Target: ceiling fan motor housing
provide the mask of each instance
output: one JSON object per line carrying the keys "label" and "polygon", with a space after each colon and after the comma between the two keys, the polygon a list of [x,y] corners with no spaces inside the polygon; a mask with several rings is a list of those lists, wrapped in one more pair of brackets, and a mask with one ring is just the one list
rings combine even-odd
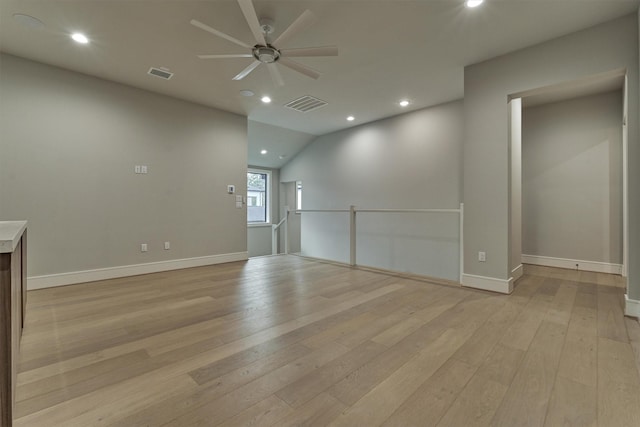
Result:
{"label": "ceiling fan motor housing", "polygon": [[254,57],[259,61],[263,63],[271,63],[275,62],[279,59],[280,55],[279,50],[269,45],[265,46],[261,45],[256,45],[252,51]]}

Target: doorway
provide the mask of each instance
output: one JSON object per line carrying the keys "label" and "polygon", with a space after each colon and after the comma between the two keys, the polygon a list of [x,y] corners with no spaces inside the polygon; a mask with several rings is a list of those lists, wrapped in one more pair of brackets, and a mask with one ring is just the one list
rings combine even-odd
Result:
{"label": "doorway", "polygon": [[583,80],[527,92],[510,100],[511,127],[510,144],[511,154],[510,263],[511,271],[521,263],[613,274],[626,275],[626,173],[625,76],[620,71]]}

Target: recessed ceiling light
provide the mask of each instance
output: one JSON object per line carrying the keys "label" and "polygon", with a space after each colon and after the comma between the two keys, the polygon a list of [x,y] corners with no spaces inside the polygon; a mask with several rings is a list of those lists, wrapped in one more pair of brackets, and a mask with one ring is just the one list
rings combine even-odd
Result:
{"label": "recessed ceiling light", "polygon": [[44,23],[40,20],[34,17],[25,14],[15,13],[12,17],[18,22],[24,26],[33,29],[41,29],[44,27]]}
{"label": "recessed ceiling light", "polygon": [[241,89],[240,94],[245,97],[249,97],[254,96],[254,92],[250,90],[242,90]]}
{"label": "recessed ceiling light", "polygon": [[263,96],[261,99],[262,102],[265,103],[270,103],[272,101],[270,97],[268,96]]}
{"label": "recessed ceiling light", "polygon": [[474,8],[482,4],[484,0],[466,0],[465,5],[469,8]]}
{"label": "recessed ceiling light", "polygon": [[262,149],[260,153],[263,155],[267,154],[269,152],[265,149]]}
{"label": "recessed ceiling light", "polygon": [[409,105],[411,103],[407,100],[401,100],[399,103],[399,104],[401,107],[405,107]]}
{"label": "recessed ceiling light", "polygon": [[353,121],[355,120],[354,116],[349,116],[345,119],[349,121]]}
{"label": "recessed ceiling light", "polygon": [[80,33],[73,33],[71,36],[72,39],[78,43],[83,44],[88,44],[89,42],[89,40],[84,34]]}

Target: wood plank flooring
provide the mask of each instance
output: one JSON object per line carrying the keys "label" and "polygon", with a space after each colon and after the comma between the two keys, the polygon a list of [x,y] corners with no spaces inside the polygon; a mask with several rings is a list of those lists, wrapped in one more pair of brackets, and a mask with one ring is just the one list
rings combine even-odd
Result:
{"label": "wood plank flooring", "polygon": [[255,258],[244,262],[154,274],[30,292],[20,360],[15,426],[181,426],[384,426],[388,427],[433,426],[640,426],[640,323],[623,315],[624,284],[619,276],[527,266],[512,295],[506,296],[361,270],[292,256]]}

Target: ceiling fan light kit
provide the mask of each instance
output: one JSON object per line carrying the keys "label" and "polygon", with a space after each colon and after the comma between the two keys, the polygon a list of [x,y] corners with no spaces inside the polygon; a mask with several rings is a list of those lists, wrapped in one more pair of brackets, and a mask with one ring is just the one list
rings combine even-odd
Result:
{"label": "ceiling fan light kit", "polygon": [[273,63],[278,60],[280,56],[280,52],[276,49],[269,45],[265,46],[256,45],[253,50],[253,55],[255,59],[261,62],[266,64]]}
{"label": "ceiling fan light kit", "polygon": [[338,48],[334,46],[310,47],[305,48],[277,49],[276,45],[284,44],[287,40],[312,23],[316,19],[311,11],[306,10],[286,29],[280,35],[273,43],[269,43],[267,39],[274,31],[275,27],[273,20],[266,18],[258,19],[253,3],[249,0],[237,0],[257,44],[252,46],[227,34],[194,19],[191,20],[191,24],[198,28],[225,39],[244,48],[250,49],[250,53],[229,54],[197,55],[201,59],[251,58],[255,60],[232,79],[235,80],[242,80],[261,64],[266,64],[273,81],[276,85],[282,86],[284,82],[276,65],[277,63],[313,79],[317,79],[321,76],[318,71],[290,59],[290,57],[305,57],[338,56]]}

